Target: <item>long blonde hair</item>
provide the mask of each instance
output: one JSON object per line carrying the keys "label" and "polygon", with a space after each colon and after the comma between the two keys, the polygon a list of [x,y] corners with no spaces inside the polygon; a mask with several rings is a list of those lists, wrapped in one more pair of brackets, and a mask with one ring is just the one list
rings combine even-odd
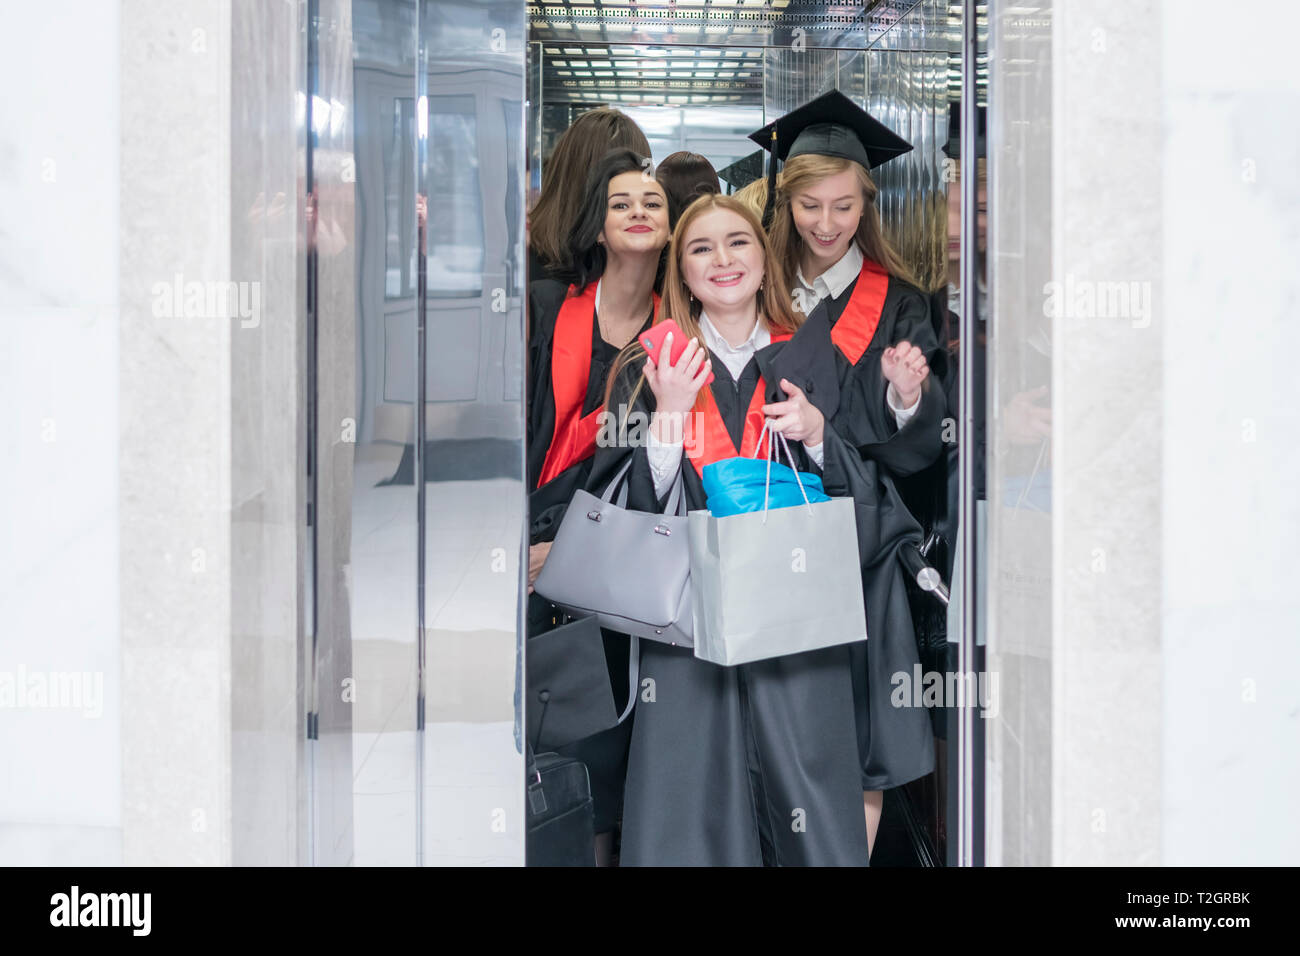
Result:
{"label": "long blonde hair", "polygon": [[[704,344],[700,321],[701,303],[693,298],[683,278],[681,259],[686,235],[695,219],[704,214],[716,210],[729,211],[741,217],[751,229],[763,252],[764,278],[757,297],[758,317],[773,332],[796,332],[804,316],[792,309],[790,292],[774,249],[755,214],[747,205],[733,197],[717,194],[707,194],[696,199],[683,211],[671,239],[660,307],[656,322],[672,317],[687,338],[695,338]],[[617,357],[607,380],[605,402],[608,407],[616,379],[625,367],[646,357],[646,353],[638,338],[634,339]],[[633,389],[627,405],[632,408],[645,381],[643,373]],[[701,399],[697,394],[696,407]]]}
{"label": "long blonde hair", "polygon": [[[733,193],[731,197],[743,203],[754,212],[756,216],[761,218],[765,210],[767,198],[768,182],[766,176],[760,176],[745,186]],[[780,182],[778,173],[778,184]]]}
{"label": "long blonde hair", "polygon": [[841,173],[846,169],[853,169],[862,189],[864,208],[854,239],[863,256],[885,268],[889,274],[915,284],[913,273],[885,236],[879,212],[875,204],[878,189],[865,168],[854,160],[815,154],[803,154],[789,160],[782,169],[770,234],[771,243],[781,264],[786,287],[794,287],[805,245],[794,224],[791,206],[793,197],[824,179]]}

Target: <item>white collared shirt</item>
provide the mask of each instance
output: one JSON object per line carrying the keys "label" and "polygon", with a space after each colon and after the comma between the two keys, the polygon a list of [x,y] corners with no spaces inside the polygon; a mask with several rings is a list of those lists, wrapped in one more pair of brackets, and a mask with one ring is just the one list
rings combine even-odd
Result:
{"label": "white collared shirt", "polygon": [[[765,322],[757,321],[748,338],[738,346],[733,346],[724,338],[703,311],[700,317],[703,344],[722,361],[733,379],[738,380],[755,353],[771,343],[771,336]],[[680,440],[669,443],[661,442],[651,432],[647,432],[647,453],[656,496],[662,498],[671,486],[681,461],[682,444]],[[805,449],[819,468],[823,467],[824,455],[823,442],[814,446],[805,444]]]}
{"label": "white collared shirt", "polygon": [[747,339],[738,346],[732,346],[715,327],[703,310],[699,318],[705,346],[717,356],[725,364],[733,379],[738,380],[745,367],[756,352],[771,343],[771,336],[765,322],[757,321]]}
{"label": "white collared shirt", "polygon": [[800,268],[797,274],[797,286],[795,290],[794,305],[807,315],[825,298],[837,298],[859,277],[865,259],[854,240],[843,257],[828,269],[809,283]]}
{"label": "white collared shirt", "polygon": [[[824,298],[839,298],[859,276],[865,260],[855,241],[850,243],[848,250],[836,263],[809,283],[800,269],[797,274],[797,283],[794,293],[794,307],[809,315]],[[915,414],[921,404],[919,399],[909,408],[902,408],[896,398],[896,390],[891,386],[887,386],[886,401],[894,416],[900,430]]]}

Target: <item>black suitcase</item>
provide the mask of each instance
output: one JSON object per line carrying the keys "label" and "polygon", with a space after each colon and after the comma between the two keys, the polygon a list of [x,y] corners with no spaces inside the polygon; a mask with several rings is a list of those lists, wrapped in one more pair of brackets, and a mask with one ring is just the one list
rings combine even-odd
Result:
{"label": "black suitcase", "polygon": [[526,840],[526,866],[596,866],[593,803],[586,766],[580,761],[554,753],[530,754],[527,785],[528,821]]}

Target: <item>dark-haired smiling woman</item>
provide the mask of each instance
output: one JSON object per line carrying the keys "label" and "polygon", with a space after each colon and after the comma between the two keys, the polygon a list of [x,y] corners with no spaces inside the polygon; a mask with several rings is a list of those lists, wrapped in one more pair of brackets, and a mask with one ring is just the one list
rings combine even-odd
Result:
{"label": "dark-haired smiling woman", "polygon": [[[530,500],[529,592],[545,561],[573,492],[585,485],[594,455],[608,373],[620,350],[652,323],[657,303],[654,285],[669,234],[667,200],[661,186],[644,171],[644,158],[630,149],[611,150],[593,169],[559,273],[568,281],[550,279],[530,283],[530,362],[527,460]],[[603,864],[608,858],[620,807],[631,721],[563,750],[587,764],[595,805],[598,857]],[[605,647],[611,682],[620,708],[627,695],[628,637],[604,632]],[[556,611],[539,596],[529,596],[529,632],[534,635],[556,624]]]}
{"label": "dark-haired smiling woman", "polygon": [[559,138],[544,164],[540,194],[529,215],[528,278],[530,282],[546,278],[556,278],[569,256],[568,244],[575,229],[588,177],[603,156],[613,149],[630,149],[643,156],[649,156],[650,150],[645,135],[631,118],[616,109],[596,108],[580,115]]}

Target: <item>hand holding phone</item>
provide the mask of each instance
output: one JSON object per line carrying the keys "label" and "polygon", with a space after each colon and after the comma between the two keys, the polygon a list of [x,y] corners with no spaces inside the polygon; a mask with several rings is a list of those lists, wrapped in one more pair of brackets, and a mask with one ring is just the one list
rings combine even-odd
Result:
{"label": "hand holding phone", "polygon": [[639,338],[640,344],[649,349],[642,370],[647,384],[654,395],[656,407],[651,423],[652,433],[662,441],[668,440],[660,427],[670,417],[689,412],[697,400],[699,393],[713,378],[709,353],[699,340],[688,338],[672,320],[665,320]]}
{"label": "hand holding phone", "polygon": [[[684,333],[673,319],[667,318],[653,325],[639,336],[640,344],[644,347],[651,360],[657,364],[662,350],[665,338],[671,333],[672,339],[669,355],[669,363],[676,368],[689,341],[689,337]],[[711,384],[714,380],[714,374],[710,372],[705,384]]]}

